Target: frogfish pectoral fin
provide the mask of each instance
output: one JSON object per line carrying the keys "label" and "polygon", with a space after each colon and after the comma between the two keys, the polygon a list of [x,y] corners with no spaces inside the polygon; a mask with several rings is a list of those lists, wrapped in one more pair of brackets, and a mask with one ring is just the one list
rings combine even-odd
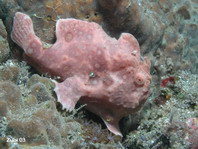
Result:
{"label": "frogfish pectoral fin", "polygon": [[80,89],[80,84],[81,84],[79,79],[77,79],[79,78],[74,76],[74,77],[67,78],[67,79],[60,83],[59,83],[55,81],[54,80],[55,84],[55,87],[54,92],[55,90],[58,99],[58,103],[59,101],[62,105],[64,110],[65,108],[68,111],[72,111],[75,107],[76,104],[80,98],[83,94]]}
{"label": "frogfish pectoral fin", "polygon": [[116,120],[115,122],[113,121],[114,122],[109,122],[103,119],[103,120],[109,131],[111,131],[113,134],[123,137],[123,136],[119,128],[119,124]]}

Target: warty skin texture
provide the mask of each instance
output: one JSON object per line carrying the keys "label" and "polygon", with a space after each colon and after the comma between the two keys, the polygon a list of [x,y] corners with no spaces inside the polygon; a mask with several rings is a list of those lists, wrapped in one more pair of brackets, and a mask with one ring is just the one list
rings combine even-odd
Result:
{"label": "warty skin texture", "polygon": [[122,136],[118,123],[121,118],[139,110],[142,105],[146,100],[149,94],[149,88],[151,79],[150,70],[150,62],[147,57],[141,60],[140,55],[140,50],[138,42],[131,34],[123,33],[118,40],[107,35],[99,25],[93,22],[88,22],[75,19],[58,19],[56,26],[56,34],[57,40],[50,48],[44,48],[39,38],[35,35],[31,18],[25,14],[17,12],[14,18],[13,29],[11,37],[13,41],[21,47],[25,52],[24,57],[39,73],[47,73],[53,76],[58,76],[62,79],[58,81],[54,81],[56,86],[54,89],[57,95],[58,100],[67,111],[72,111],[78,101],[83,104],[86,104],[86,108],[90,111],[100,116],[103,120],[110,131],[116,135]]}

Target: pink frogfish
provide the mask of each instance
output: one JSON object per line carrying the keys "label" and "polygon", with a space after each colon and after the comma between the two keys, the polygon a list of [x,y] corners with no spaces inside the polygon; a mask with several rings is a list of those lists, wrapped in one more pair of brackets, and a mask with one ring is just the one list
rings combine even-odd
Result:
{"label": "pink frogfish", "polygon": [[49,75],[58,77],[61,79],[55,81],[55,88],[54,90],[57,96],[57,100],[62,104],[63,109],[70,111],[74,109],[77,102],[84,104],[86,109],[100,116],[110,131],[116,135],[122,136],[119,127],[119,120],[123,117],[138,111],[146,100],[149,95],[149,88],[151,80],[150,69],[150,61],[147,57],[141,58],[140,55],[140,48],[138,43],[134,36],[128,33],[122,33],[118,40],[107,35],[104,31],[101,26],[93,22],[89,22],[71,18],[65,19],[59,19],[56,24],[56,42],[50,47],[46,48],[41,40],[35,35],[31,18],[27,15],[18,11],[14,16],[13,28],[11,36],[12,40],[24,50],[24,59],[40,73],[48,73]]}

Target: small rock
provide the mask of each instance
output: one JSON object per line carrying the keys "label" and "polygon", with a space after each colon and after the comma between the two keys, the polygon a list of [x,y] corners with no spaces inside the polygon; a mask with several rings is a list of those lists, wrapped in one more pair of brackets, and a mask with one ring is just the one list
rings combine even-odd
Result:
{"label": "small rock", "polygon": [[11,111],[11,112],[15,113],[15,111],[19,110],[21,106],[21,93],[19,87],[17,86],[13,83],[9,81],[3,81],[1,82],[0,83],[0,101],[6,102],[8,106],[8,107]]}
{"label": "small rock", "polygon": [[9,47],[7,39],[7,33],[5,29],[5,27],[1,19],[0,20],[0,63],[5,61],[5,59],[6,61],[9,55],[10,50]]}

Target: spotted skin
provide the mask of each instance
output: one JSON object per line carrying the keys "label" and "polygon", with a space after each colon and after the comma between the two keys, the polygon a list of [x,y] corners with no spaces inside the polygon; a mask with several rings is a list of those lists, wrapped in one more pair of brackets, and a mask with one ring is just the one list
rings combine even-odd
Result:
{"label": "spotted skin", "polygon": [[56,22],[56,34],[57,40],[50,48],[44,48],[40,39],[35,35],[31,18],[25,14],[17,12],[14,18],[13,28],[11,37],[13,41],[21,47],[24,51],[24,57],[39,73],[47,73],[53,76],[57,76],[61,79],[58,81],[54,80],[56,87],[54,89],[57,95],[58,100],[66,110],[71,111],[74,109],[77,102],[85,104],[87,109],[101,117],[110,131],[116,135],[122,136],[118,123],[121,118],[139,110],[148,97],[151,78],[150,71],[150,62],[148,58],[140,59],[140,50],[138,42],[133,35],[126,33],[122,33],[119,39],[109,37],[98,24],[75,19],[61,19]]}

